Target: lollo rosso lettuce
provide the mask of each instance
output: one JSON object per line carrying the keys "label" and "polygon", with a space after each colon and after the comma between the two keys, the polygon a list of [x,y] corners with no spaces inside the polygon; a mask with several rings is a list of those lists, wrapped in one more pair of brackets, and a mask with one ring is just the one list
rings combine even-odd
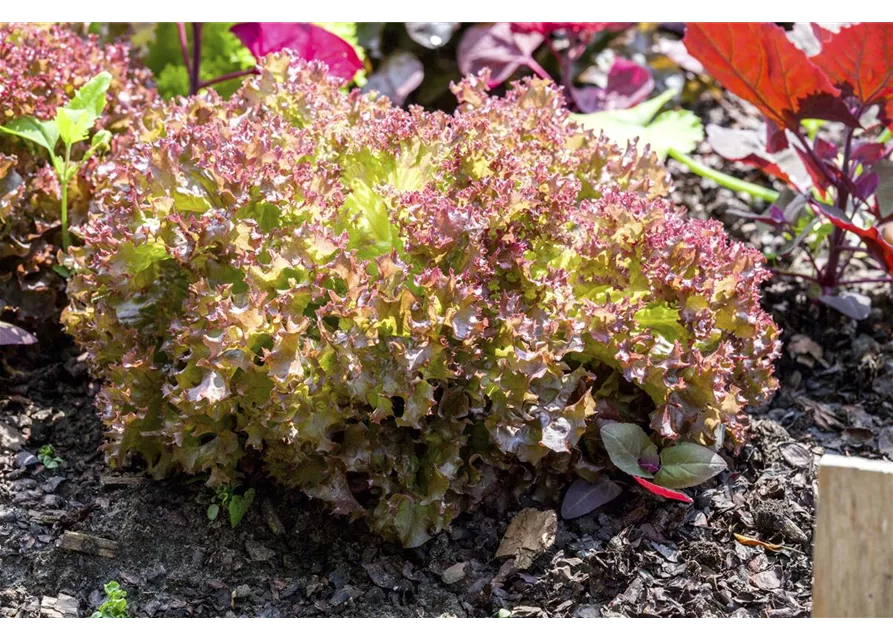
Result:
{"label": "lollo rosso lettuce", "polygon": [[[111,74],[107,108],[97,124],[111,132],[111,153],[115,153],[131,141],[133,128],[141,111],[156,98],[149,71],[131,64],[127,47],[121,44],[101,46],[95,37],[83,37],[61,25],[0,24],[0,126],[23,116],[32,116],[41,120],[52,120],[58,108],[69,102],[79,88],[102,71]],[[55,319],[64,302],[64,280],[52,270],[60,236],[60,185],[46,151],[18,137],[0,134],[0,313],[8,312],[13,319],[32,325]],[[93,196],[103,178],[103,158],[94,157],[84,165],[69,187],[69,208],[75,224],[85,219]],[[72,158],[80,158],[89,141],[77,146]]]}
{"label": "lollo rosso lettuce", "polygon": [[758,253],[728,239],[719,223],[690,220],[664,200],[669,177],[653,156],[594,137],[569,121],[560,90],[537,78],[520,83],[502,99],[486,94],[486,77],[470,78],[454,88],[461,105],[454,115],[394,108],[384,98],[342,93],[322,65],[268,56],[261,73],[226,102],[210,93],[168,107],[112,173],[119,190],[103,192],[97,215],[83,228],[85,246],[72,249],[76,269],[63,321],[89,356],[92,370],[104,383],[97,402],[107,429],[106,453],[113,465],[136,453],[158,474],[210,472],[210,485],[230,484],[247,456],[282,483],[328,503],[335,512],[365,518],[373,529],[410,547],[420,544],[503,482],[536,478],[545,487],[560,487],[575,475],[590,477],[606,459],[597,434],[601,421],[621,419],[650,426],[658,438],[737,447],[746,436],[745,406],[772,393],[777,328],[758,305],[759,285],[766,276]]}

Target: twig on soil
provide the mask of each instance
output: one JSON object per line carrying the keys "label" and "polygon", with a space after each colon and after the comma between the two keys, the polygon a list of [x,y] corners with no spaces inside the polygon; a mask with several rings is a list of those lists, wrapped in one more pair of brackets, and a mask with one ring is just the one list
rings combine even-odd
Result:
{"label": "twig on soil", "polygon": [[114,541],[82,533],[69,531],[65,531],[59,543],[59,547],[63,549],[110,558],[116,558],[118,551],[118,543]]}

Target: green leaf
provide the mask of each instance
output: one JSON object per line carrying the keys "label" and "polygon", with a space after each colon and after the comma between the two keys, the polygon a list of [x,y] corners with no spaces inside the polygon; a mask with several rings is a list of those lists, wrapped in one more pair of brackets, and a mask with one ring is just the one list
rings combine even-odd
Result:
{"label": "green leaf", "polygon": [[640,467],[638,460],[644,457],[657,455],[657,449],[643,429],[636,424],[628,423],[610,423],[603,426],[600,433],[606,450],[612,462],[621,470],[631,475],[648,478],[654,477],[652,473]]}
{"label": "green leaf", "polygon": [[230,523],[233,528],[237,526],[253,504],[255,496],[255,489],[249,489],[242,495],[232,495],[229,503],[228,510],[230,518]]}
{"label": "green leaf", "polygon": [[54,155],[54,149],[58,141],[60,135],[56,123],[51,121],[43,122],[31,116],[25,116],[11,121],[4,126],[0,126],[0,131],[17,136],[31,141],[48,150],[53,157]]}
{"label": "green leaf", "polygon": [[661,453],[661,468],[655,477],[655,483],[661,486],[674,489],[686,488],[700,484],[728,468],[725,462],[714,450],[692,443],[681,443],[665,449]]}
{"label": "green leaf", "polygon": [[95,117],[87,110],[62,107],[57,110],[55,121],[60,136],[66,145],[72,145],[88,138],[89,131],[95,121]]}
{"label": "green leaf", "polygon": [[148,268],[155,263],[169,258],[165,245],[159,242],[149,241],[136,245],[129,241],[122,244],[113,258],[115,266],[120,266],[122,274],[135,275]]}
{"label": "green leaf", "polygon": [[207,513],[207,517],[209,521],[214,521],[218,517],[220,508],[219,504],[213,502],[208,508]]}
{"label": "green leaf", "polygon": [[621,143],[638,138],[637,145],[641,148],[647,143],[662,161],[671,148],[686,154],[691,151],[704,139],[704,131],[699,119],[694,113],[684,110],[670,111],[657,115],[660,111],[674,96],[676,92],[671,89],[652,99],[629,109],[599,112],[588,114],[573,114],[571,118],[586,128],[596,132],[603,132],[616,142]]}
{"label": "green leaf", "polygon": [[111,74],[107,71],[103,71],[90,80],[78,89],[74,98],[68,103],[67,107],[73,110],[83,110],[89,113],[94,120],[101,114],[105,107],[106,103],[106,93],[110,85],[112,78]]}
{"label": "green leaf", "polygon": [[634,317],[635,321],[642,326],[650,328],[670,342],[677,340],[683,344],[686,336],[686,330],[679,322],[679,312],[665,303],[652,303],[637,312]]}
{"label": "green leaf", "polygon": [[111,133],[107,130],[101,129],[94,134],[91,143],[92,150],[108,149],[111,137]]}

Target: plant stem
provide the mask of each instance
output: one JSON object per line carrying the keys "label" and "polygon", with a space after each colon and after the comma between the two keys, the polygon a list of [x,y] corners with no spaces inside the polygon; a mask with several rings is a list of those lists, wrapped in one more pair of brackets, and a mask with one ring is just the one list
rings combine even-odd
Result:
{"label": "plant stem", "polygon": [[555,82],[551,76],[531,55],[527,61],[527,65],[540,77],[544,79],[548,79],[550,81],[554,84]]}
{"label": "plant stem", "polygon": [[202,46],[202,32],[203,22],[192,23],[193,38],[192,59],[192,65],[190,70],[190,95],[195,95],[198,91],[200,87],[200,73]]}
{"label": "plant stem", "polygon": [[775,276],[782,276],[805,280],[812,282],[817,283],[819,282],[818,278],[809,275],[791,272],[770,268]]}
{"label": "plant stem", "polygon": [[893,283],[893,278],[887,277],[883,277],[881,278],[876,278],[860,279],[845,281],[841,281],[837,283],[840,286],[850,285],[857,284],[880,283]]}
{"label": "plant stem", "polygon": [[742,192],[769,203],[773,203],[779,198],[779,193],[771,189],[765,188],[728,175],[700,163],[691,157],[672,148],[668,150],[668,155],[687,167],[695,174],[712,180],[721,186],[737,192]]}
{"label": "plant stem", "polygon": [[221,82],[238,78],[249,75],[254,75],[258,73],[257,68],[247,69],[248,70],[235,71],[227,73],[208,81],[200,82],[199,89],[205,88]]}
{"label": "plant stem", "polygon": [[62,238],[62,249],[66,254],[70,245],[70,239],[68,227],[68,184],[69,178],[68,173],[70,161],[70,156],[71,146],[66,144],[65,157],[63,168],[63,174],[61,182],[61,216]]}
{"label": "plant stem", "polygon": [[179,39],[179,42],[184,63],[188,74],[191,74],[191,67],[185,24],[181,22],[177,22],[177,27]]}
{"label": "plant stem", "polygon": [[[832,289],[837,286],[849,261],[840,268],[840,248],[845,244],[845,234],[844,230],[835,225],[830,239],[829,254],[821,279],[822,286],[827,289]],[[844,176],[849,176],[849,168],[853,133],[853,128],[848,128],[846,135],[841,170]],[[849,195],[843,180],[836,184],[837,192],[836,207],[845,214]]]}

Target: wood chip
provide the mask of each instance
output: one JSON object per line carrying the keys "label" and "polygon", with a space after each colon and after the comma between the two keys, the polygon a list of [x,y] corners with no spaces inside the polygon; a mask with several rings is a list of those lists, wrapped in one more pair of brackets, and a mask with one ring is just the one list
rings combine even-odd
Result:
{"label": "wood chip", "polygon": [[141,476],[133,475],[114,475],[108,474],[100,476],[100,487],[104,490],[134,486],[142,484],[144,480]]}
{"label": "wood chip", "polygon": [[804,445],[797,443],[788,443],[780,446],[780,452],[785,461],[794,468],[807,468],[813,463],[813,457],[810,451]]}
{"label": "wood chip", "polygon": [[268,528],[274,536],[282,536],[285,532],[285,528],[275,509],[269,499],[264,499],[261,506],[263,515]]}
{"label": "wood chip", "polygon": [[777,569],[770,569],[751,576],[751,582],[757,587],[763,590],[773,590],[781,587],[781,580]]}
{"label": "wood chip", "polygon": [[540,511],[536,509],[528,508],[518,513],[509,525],[496,553],[496,557],[514,556],[515,560],[515,566],[519,569],[529,568],[537,555],[554,544],[557,531],[557,516],[555,510]]}
{"label": "wood chip", "polygon": [[59,543],[59,547],[63,549],[110,558],[116,557],[118,552],[118,543],[112,540],[101,538],[87,534],[70,531],[65,531]]}
{"label": "wood chip", "polygon": [[796,361],[812,368],[817,360],[820,363],[826,368],[830,365],[823,358],[823,351],[822,347],[806,335],[800,334],[792,336],[788,345],[788,352]]}

